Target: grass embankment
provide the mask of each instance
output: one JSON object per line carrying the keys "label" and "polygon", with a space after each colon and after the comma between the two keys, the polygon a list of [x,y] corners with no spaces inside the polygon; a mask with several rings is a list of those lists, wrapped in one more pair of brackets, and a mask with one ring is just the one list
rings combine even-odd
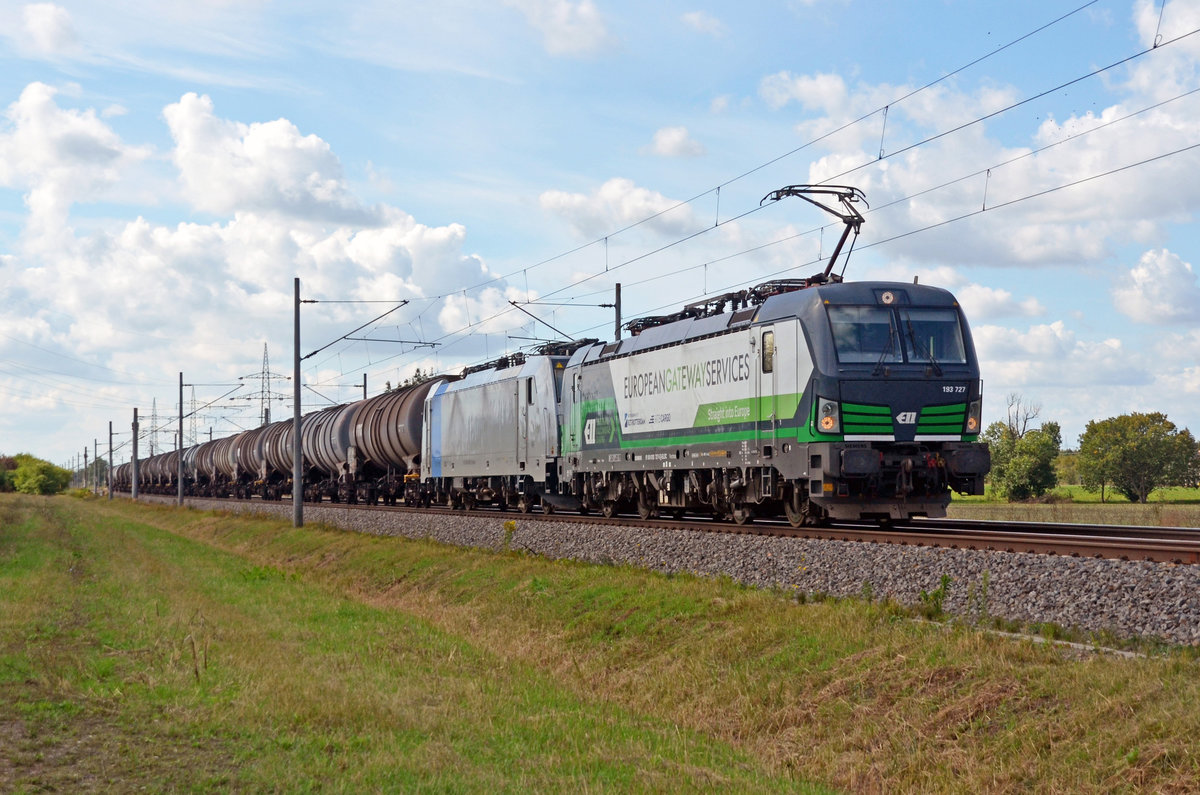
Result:
{"label": "grass embankment", "polygon": [[1200,524],[1200,489],[1169,488],[1151,492],[1149,503],[1141,504],[1131,503],[1121,495],[1109,492],[1101,503],[1099,493],[1087,491],[1078,486],[1060,486],[1040,501],[1008,503],[993,496],[954,496],[948,510],[950,518],[990,520],[1199,528]]}
{"label": "grass embankment", "polygon": [[1055,648],[998,638],[967,627],[914,623],[892,606],[855,600],[798,603],[779,594],[743,589],[731,583],[487,552],[152,506],[0,496],[0,693],[0,789],[427,789],[456,791],[667,790],[790,791],[812,781],[865,790],[1116,789],[1188,790],[1200,776],[1200,664],[1189,650],[1146,659],[1068,658]]}

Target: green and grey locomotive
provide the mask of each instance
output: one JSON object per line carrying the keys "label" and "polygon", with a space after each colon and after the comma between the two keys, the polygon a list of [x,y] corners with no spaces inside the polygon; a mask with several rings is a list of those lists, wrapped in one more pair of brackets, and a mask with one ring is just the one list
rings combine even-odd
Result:
{"label": "green and grey locomotive", "polygon": [[561,417],[563,439],[559,484],[560,494],[607,513],[635,509],[645,518],[660,512],[704,511],[742,523],[757,515],[785,515],[796,525],[834,519],[900,519],[944,516],[952,491],[980,494],[989,464],[987,446],[978,442],[981,402],[979,369],[967,321],[950,292],[925,285],[879,282],[811,284],[799,281],[769,283],[746,293],[722,298],[744,304],[731,311],[713,311],[712,304],[688,307],[683,316],[658,323],[617,344],[588,346],[575,352],[565,369]]}

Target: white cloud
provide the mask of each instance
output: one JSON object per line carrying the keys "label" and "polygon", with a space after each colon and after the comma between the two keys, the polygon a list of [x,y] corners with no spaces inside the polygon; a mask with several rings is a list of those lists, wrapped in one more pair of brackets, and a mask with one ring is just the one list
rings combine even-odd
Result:
{"label": "white cloud", "polygon": [[27,190],[25,200],[30,212],[29,227],[36,235],[59,240],[64,233],[69,209],[75,202],[102,198],[135,165],[149,156],[148,149],[129,146],[90,109],[82,111],[60,108],[54,99],[59,90],[43,83],[35,82],[26,86],[18,99],[7,108],[4,115],[7,123],[0,131],[0,186]]}
{"label": "white cloud", "polygon": [[52,3],[27,4],[23,10],[23,20],[25,31],[29,37],[29,42],[37,52],[48,55],[55,55],[73,52],[79,48],[71,17],[67,10]]}
{"label": "white cloud", "polygon": [[307,218],[367,222],[368,214],[349,193],[340,163],[326,142],[315,135],[302,135],[295,125],[285,119],[247,124],[216,118],[211,98],[190,93],[163,109],[175,146],[173,158],[180,171],[186,199],[199,209],[216,213],[244,210],[275,212]]}
{"label": "white cloud", "polygon": [[968,317],[974,320],[985,320],[1008,316],[1031,317],[1041,316],[1046,312],[1045,307],[1033,296],[1023,299],[1017,299],[1007,290],[975,284],[971,284],[954,291]]}
{"label": "white cloud", "polygon": [[832,113],[840,111],[847,101],[847,90],[844,80],[837,74],[819,73],[815,75],[795,75],[788,71],[782,71],[761,80],[759,94],[771,109],[780,109],[794,100],[807,108]]}
{"label": "white cloud", "polygon": [[[875,211],[868,215],[864,241],[889,240],[888,253],[926,263],[985,264],[1005,267],[1093,263],[1111,256],[1112,239],[1156,240],[1164,223],[1189,221],[1200,207],[1200,182],[1189,177],[1200,169],[1200,152],[1187,151],[1165,158],[1160,156],[1194,144],[1191,119],[1200,111],[1200,98],[1189,97],[1132,117],[1150,100],[1135,96],[1091,114],[1046,120],[1030,133],[1028,146],[1006,146],[991,136],[987,123],[976,124],[918,147],[880,159],[882,154],[982,116],[1016,97],[1012,89],[1001,87],[969,93],[937,87],[890,106],[885,127],[882,112],[831,135],[832,131],[891,102],[910,89],[883,85],[856,85],[851,92],[838,75],[797,76],[781,72],[762,81],[761,96],[779,110],[795,100],[817,115],[797,125],[803,140],[813,140],[828,153],[812,160],[807,182],[847,182],[863,189]],[[1166,208],[1161,200],[1165,193],[1174,199]]]}
{"label": "white cloud", "polygon": [[685,25],[697,32],[719,38],[727,34],[727,28],[719,19],[704,11],[691,11],[683,14],[681,18]]}
{"label": "white cloud", "polygon": [[473,295],[452,295],[447,297],[438,316],[438,321],[442,328],[449,332],[470,328],[478,333],[500,334],[514,330],[526,325],[530,321],[529,316],[512,308],[508,301],[525,301],[533,297],[514,287],[503,289],[488,287]]}
{"label": "white cloud", "polygon": [[[245,125],[217,116],[209,99],[188,95],[163,111],[177,144],[171,159],[178,165],[186,196],[198,207],[221,216],[213,222],[164,225],[141,218],[117,224],[98,224],[86,235],[77,235],[65,222],[52,229],[32,212],[18,251],[0,256],[0,303],[17,316],[38,345],[74,351],[110,365],[143,373],[158,366],[171,370],[184,363],[229,377],[242,374],[265,338],[289,338],[293,278],[301,277],[303,295],[319,299],[414,300],[393,319],[420,329],[417,313],[432,308],[421,332],[432,337],[441,333],[429,317],[457,318],[428,298],[495,279],[480,258],[465,251],[467,231],[462,224],[428,227],[396,207],[381,206],[364,212],[342,178],[338,160],[324,140],[301,132],[287,119]],[[0,133],[0,183],[31,187],[31,193],[58,186],[57,216],[66,222],[73,200],[123,177],[112,165],[146,154],[127,145],[91,111],[66,111],[55,106],[53,89],[34,83],[9,110],[10,128]],[[361,306],[330,304],[304,312],[305,344],[315,348],[369,318]],[[484,313],[526,296],[495,280],[489,290],[468,292],[472,312]]]}
{"label": "white cloud", "polygon": [[540,195],[540,203],[543,209],[561,217],[568,222],[578,235],[587,238],[594,238],[655,216],[642,226],[667,235],[679,235],[696,231],[698,224],[690,205],[684,205],[657,192],[638,187],[630,179],[614,178],[607,181],[591,195],[548,190]]}
{"label": "white cloud", "polygon": [[665,157],[693,157],[705,154],[706,150],[704,146],[690,137],[687,128],[682,126],[660,128],[656,132],[651,145],[642,148],[641,153]]}
{"label": "white cloud", "polygon": [[[1200,44],[1193,35],[1188,37],[1155,50],[1152,57],[1142,59],[1131,67],[1126,88],[1137,94],[1162,100],[1195,87],[1200,61]],[[1200,6],[1189,0],[1173,0],[1164,4],[1156,0],[1135,0],[1132,14],[1141,44],[1146,47],[1154,47],[1190,33],[1200,27]]]}
{"label": "white cloud", "polygon": [[1146,251],[1140,258],[1137,265],[1129,271],[1129,279],[1121,281],[1112,291],[1115,308],[1136,322],[1157,325],[1194,322],[1200,319],[1200,282],[1190,263],[1185,262],[1177,255],[1165,249]]}
{"label": "white cloud", "polygon": [[972,330],[982,369],[993,383],[998,381],[1009,388],[1052,387],[1068,384],[1078,387],[1102,385],[1140,385],[1150,383],[1152,379],[1139,357],[1129,354],[1120,339],[1111,338],[1098,341],[1082,340],[1060,320],[1047,324],[1032,326],[1025,333],[1015,329],[991,325],[974,326]]}
{"label": "white cloud", "polygon": [[532,26],[542,34],[545,48],[552,55],[588,55],[610,47],[612,40],[601,14],[592,0],[507,0],[507,4],[518,9]]}

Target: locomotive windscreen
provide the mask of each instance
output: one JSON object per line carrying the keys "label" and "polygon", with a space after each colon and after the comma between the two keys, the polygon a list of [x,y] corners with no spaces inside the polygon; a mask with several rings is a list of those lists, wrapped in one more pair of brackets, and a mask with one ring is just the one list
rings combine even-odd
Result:
{"label": "locomotive windscreen", "polygon": [[839,360],[844,363],[903,362],[903,356],[892,310],[884,307],[868,306],[830,306],[829,313],[835,344]]}
{"label": "locomotive windscreen", "polygon": [[966,358],[959,321],[958,313],[950,308],[898,309],[901,319],[906,355],[909,361],[920,362],[935,361],[941,363],[966,364]]}
{"label": "locomotive windscreen", "polygon": [[843,363],[918,363],[931,362],[958,364],[967,363],[958,313],[954,309],[869,306],[829,306],[829,316],[835,345],[839,361]]}

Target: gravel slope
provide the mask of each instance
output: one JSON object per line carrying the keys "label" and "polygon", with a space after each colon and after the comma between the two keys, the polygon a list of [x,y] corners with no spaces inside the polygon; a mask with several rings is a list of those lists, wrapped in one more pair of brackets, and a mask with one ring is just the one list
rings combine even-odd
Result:
{"label": "gravel slope", "polygon": [[[537,515],[474,513],[397,515],[332,506],[304,506],[305,520],[376,534],[428,538],[455,545],[503,549],[505,520],[517,522],[509,546],[552,558],[634,565],[662,572],[725,575],[749,585],[812,594],[890,598],[907,605],[919,604],[921,592],[937,590],[944,574],[953,579],[942,607],[948,612],[963,615],[980,613],[1028,622],[1047,622],[1126,637],[1155,637],[1177,644],[1200,645],[1200,566],[1059,557],[1045,555],[780,538],[538,521]],[[195,508],[292,515],[292,503],[231,503],[223,500],[187,499],[187,504]],[[143,496],[148,501],[174,502],[174,498]],[[986,603],[980,598],[986,574]]]}

